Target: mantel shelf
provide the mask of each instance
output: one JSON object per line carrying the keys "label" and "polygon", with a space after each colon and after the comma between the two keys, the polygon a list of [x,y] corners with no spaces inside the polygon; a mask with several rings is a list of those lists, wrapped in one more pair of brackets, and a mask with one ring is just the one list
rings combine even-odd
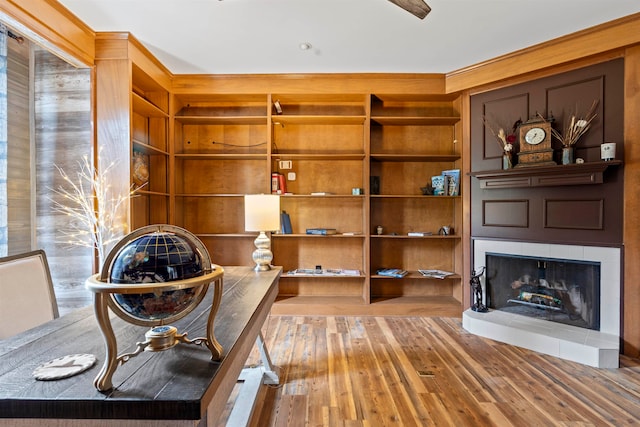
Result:
{"label": "mantel shelf", "polygon": [[592,162],[580,164],[545,166],[531,166],[502,170],[495,170],[471,172],[469,175],[478,179],[482,189],[494,189],[511,188],[557,186],[599,184],[603,183],[603,174],[607,168],[621,165],[623,161],[615,160],[614,161]]}

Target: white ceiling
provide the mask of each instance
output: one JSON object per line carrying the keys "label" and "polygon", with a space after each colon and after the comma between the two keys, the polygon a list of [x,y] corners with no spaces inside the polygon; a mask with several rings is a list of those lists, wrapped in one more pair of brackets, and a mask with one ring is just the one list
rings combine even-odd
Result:
{"label": "white ceiling", "polygon": [[[385,0],[58,0],[95,31],[129,31],[139,40],[174,74],[318,73],[361,72],[446,73],[507,53],[640,11],[640,0],[426,0],[433,10],[423,21]],[[299,45],[306,41],[313,46],[307,50],[300,50]]]}

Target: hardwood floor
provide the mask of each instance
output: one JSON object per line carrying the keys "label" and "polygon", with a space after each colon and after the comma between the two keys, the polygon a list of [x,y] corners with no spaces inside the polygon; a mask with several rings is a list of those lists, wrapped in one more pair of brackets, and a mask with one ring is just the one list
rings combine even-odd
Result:
{"label": "hardwood floor", "polygon": [[[281,386],[265,387],[261,404],[252,421],[254,426],[507,426],[575,426],[634,425],[640,423],[640,361],[621,356],[621,369],[598,369],[558,359],[472,335],[463,330],[460,318],[392,317],[334,317],[270,316],[263,330],[273,363],[280,368]],[[249,363],[258,363],[257,351],[250,356]]]}

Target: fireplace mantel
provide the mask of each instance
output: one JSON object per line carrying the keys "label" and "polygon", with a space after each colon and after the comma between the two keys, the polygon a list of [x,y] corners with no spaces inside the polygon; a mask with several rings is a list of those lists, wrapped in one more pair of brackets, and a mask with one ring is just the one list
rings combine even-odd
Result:
{"label": "fireplace mantel", "polygon": [[592,162],[578,164],[547,166],[536,166],[518,167],[506,170],[495,170],[471,172],[469,175],[476,178],[480,181],[480,188],[487,189],[519,188],[534,187],[598,184],[603,184],[603,175],[607,168],[621,165],[623,161],[616,160],[612,161]]}

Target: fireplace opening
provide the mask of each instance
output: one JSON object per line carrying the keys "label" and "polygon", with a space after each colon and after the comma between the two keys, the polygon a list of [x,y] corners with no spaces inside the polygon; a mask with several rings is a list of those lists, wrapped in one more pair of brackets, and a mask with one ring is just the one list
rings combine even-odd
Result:
{"label": "fireplace opening", "polygon": [[600,262],[509,255],[486,252],[486,291],[486,305],[490,308],[594,330],[600,330]]}

